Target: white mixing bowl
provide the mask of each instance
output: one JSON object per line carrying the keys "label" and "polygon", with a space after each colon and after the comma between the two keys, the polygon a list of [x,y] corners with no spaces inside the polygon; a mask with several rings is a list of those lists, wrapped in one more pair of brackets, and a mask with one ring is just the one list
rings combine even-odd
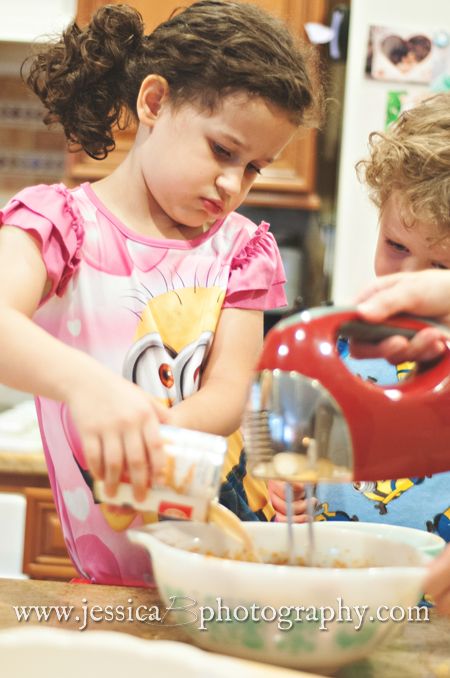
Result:
{"label": "white mixing bowl", "polygon": [[347,521],[341,524],[341,528],[357,531],[362,531],[366,533],[380,536],[394,541],[408,544],[416,548],[425,554],[434,557],[438,556],[442,552],[446,546],[446,541],[439,535],[415,528],[395,525],[357,521]]}
{"label": "white mixing bowl", "polygon": [[[154,574],[160,595],[167,607],[186,608],[177,614],[195,643],[208,650],[290,667],[329,672],[367,655],[410,617],[416,620],[421,613],[415,607],[420,597],[429,557],[416,546],[394,541],[383,536],[323,522],[314,524],[316,568],[247,562],[219,557],[238,555],[239,547],[212,524],[169,521],[129,531],[130,540],[146,547],[152,558]],[[286,525],[272,523],[246,523],[247,528],[263,561],[277,560],[288,553]],[[308,553],[307,525],[294,525],[295,555],[304,559]]]}

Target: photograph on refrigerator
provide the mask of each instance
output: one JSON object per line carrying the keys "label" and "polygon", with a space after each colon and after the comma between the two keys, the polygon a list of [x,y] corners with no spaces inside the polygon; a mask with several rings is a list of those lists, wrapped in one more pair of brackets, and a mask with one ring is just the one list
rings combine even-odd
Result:
{"label": "photograph on refrigerator", "polygon": [[404,82],[431,85],[436,79],[449,72],[450,56],[450,33],[442,29],[423,31],[420,27],[406,28],[387,26],[370,26],[366,67],[366,75],[376,80],[395,82]]}

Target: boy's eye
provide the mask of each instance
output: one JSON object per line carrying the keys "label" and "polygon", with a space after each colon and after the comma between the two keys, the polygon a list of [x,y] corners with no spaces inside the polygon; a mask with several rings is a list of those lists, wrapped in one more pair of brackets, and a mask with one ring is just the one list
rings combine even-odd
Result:
{"label": "boy's eye", "polygon": [[410,251],[405,246],[400,243],[394,241],[389,239],[386,239],[386,244],[397,252],[409,253],[408,252]]}
{"label": "boy's eye", "polygon": [[431,265],[431,267],[437,269],[448,270],[448,266],[445,265],[438,262],[432,262]]}
{"label": "boy's eye", "polygon": [[212,143],[212,147],[213,151],[218,157],[223,158],[230,158],[231,156],[231,152],[219,144],[215,143]]}

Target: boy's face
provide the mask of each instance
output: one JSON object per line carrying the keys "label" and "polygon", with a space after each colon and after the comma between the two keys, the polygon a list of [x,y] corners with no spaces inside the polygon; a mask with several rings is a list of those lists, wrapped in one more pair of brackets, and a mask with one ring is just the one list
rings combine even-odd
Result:
{"label": "boy's face", "polygon": [[411,227],[405,226],[398,197],[394,192],[386,203],[381,214],[380,225],[375,257],[375,272],[377,276],[406,271],[417,271],[430,268],[450,269],[450,232],[447,238],[435,226],[422,222],[415,222]]}
{"label": "boy's face", "polygon": [[277,157],[296,131],[296,127],[289,120],[285,112],[267,103],[262,99],[237,93],[225,97],[218,109],[211,113],[186,104],[175,110],[168,103],[162,106],[150,130],[142,149],[141,170],[149,193],[149,200],[154,206],[153,214],[162,213],[171,224],[197,228],[223,217],[234,210],[242,203],[259,173]]}

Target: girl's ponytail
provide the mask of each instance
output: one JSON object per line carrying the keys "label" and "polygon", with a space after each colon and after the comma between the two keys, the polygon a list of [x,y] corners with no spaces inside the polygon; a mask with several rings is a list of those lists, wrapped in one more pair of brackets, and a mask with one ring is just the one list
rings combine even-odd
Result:
{"label": "girl's ponytail", "polygon": [[103,159],[115,146],[112,129],[115,124],[127,127],[130,112],[134,112],[138,91],[133,79],[127,77],[130,65],[141,55],[144,38],[144,27],[141,15],[135,10],[125,5],[106,5],[98,10],[87,27],[81,30],[74,22],[65,30],[58,42],[47,45],[25,62],[24,66],[29,63],[29,71],[25,78],[27,83],[42,101],[47,110],[44,121],[47,125],[57,122],[61,124],[69,144],[75,149],[82,147],[92,158]]}

